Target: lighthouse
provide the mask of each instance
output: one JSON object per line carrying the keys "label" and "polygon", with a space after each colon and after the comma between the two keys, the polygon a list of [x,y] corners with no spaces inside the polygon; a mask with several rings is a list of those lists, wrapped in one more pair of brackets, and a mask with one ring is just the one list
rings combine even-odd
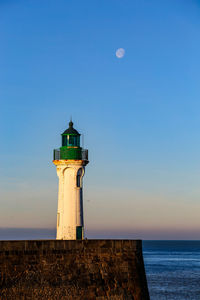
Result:
{"label": "lighthouse", "polygon": [[88,150],[84,149],[80,146],[80,135],[78,131],[73,127],[73,123],[71,120],[69,123],[69,128],[64,131],[61,135],[62,139],[62,146],[58,149],[54,150],[53,162],[56,166],[58,178],[59,178],[58,197],[57,222],[57,234],[56,238],[64,240],[79,240],[83,239],[84,235],[83,203],[83,178],[85,171],[85,167],[88,163]]}

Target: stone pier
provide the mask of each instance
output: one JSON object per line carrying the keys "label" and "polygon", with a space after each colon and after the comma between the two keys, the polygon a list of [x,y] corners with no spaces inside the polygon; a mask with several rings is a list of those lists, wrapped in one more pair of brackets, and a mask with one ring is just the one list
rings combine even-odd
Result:
{"label": "stone pier", "polygon": [[83,300],[93,300],[97,299],[102,300],[106,299],[111,300],[125,299],[142,300],[149,300],[149,296],[142,254],[142,242],[139,240],[82,240],[78,241],[62,240],[29,240],[25,241],[0,241],[0,299],[10,300],[17,299],[35,299],[72,300],[76,299]]}

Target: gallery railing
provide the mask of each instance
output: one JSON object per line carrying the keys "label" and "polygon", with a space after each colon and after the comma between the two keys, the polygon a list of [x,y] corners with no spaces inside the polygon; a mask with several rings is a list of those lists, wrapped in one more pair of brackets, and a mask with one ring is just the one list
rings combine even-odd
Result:
{"label": "gallery railing", "polygon": [[[60,160],[60,149],[54,149],[53,154],[53,160]],[[81,158],[82,160],[86,160],[87,162],[88,158],[88,151],[87,149],[83,149],[81,152]]]}

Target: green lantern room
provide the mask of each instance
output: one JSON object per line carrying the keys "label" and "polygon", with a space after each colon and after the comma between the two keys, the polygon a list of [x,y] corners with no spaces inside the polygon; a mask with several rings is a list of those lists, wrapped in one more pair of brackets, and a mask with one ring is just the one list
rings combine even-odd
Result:
{"label": "green lantern room", "polygon": [[71,120],[69,123],[69,128],[64,131],[61,135],[62,139],[62,145],[59,150],[54,150],[54,160],[88,160],[88,150],[82,150],[82,148],[80,145],[80,136],[81,136],[77,130],[73,127],[73,123]]}

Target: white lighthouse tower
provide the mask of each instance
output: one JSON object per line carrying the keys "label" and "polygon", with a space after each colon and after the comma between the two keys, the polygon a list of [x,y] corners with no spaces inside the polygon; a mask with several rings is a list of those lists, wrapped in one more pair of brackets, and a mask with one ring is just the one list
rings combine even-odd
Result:
{"label": "white lighthouse tower", "polygon": [[67,128],[62,135],[62,145],[60,149],[54,150],[54,158],[53,162],[57,168],[57,173],[59,180],[58,199],[57,222],[57,234],[56,239],[71,240],[83,239],[84,235],[83,205],[83,176],[85,171],[85,167],[88,162],[88,150],[85,150],[80,147],[80,135],[77,130],[74,129],[72,121],[70,121],[68,130]]}

